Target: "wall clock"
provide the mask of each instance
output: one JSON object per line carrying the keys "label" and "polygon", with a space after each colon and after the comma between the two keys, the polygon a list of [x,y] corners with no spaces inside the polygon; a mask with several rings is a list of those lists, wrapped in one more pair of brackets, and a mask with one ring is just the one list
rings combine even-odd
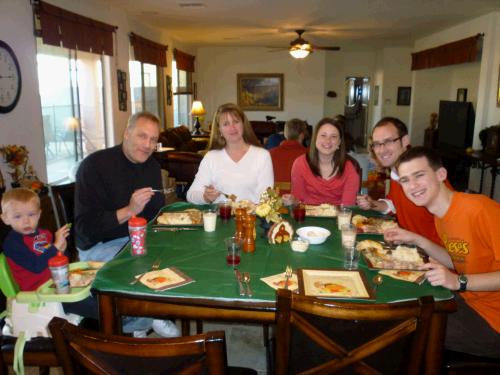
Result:
{"label": "wall clock", "polygon": [[21,86],[22,86],[20,69],[18,61],[12,49],[4,42],[0,40],[0,113],[8,113],[14,109],[19,99],[21,92]]}

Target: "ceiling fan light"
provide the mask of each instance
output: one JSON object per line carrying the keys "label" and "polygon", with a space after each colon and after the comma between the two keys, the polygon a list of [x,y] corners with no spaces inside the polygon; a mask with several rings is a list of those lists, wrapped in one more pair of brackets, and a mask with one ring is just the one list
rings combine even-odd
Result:
{"label": "ceiling fan light", "polygon": [[306,57],[311,53],[310,49],[305,49],[301,48],[302,46],[300,47],[295,47],[290,49],[289,52],[291,56],[297,59],[302,59]]}

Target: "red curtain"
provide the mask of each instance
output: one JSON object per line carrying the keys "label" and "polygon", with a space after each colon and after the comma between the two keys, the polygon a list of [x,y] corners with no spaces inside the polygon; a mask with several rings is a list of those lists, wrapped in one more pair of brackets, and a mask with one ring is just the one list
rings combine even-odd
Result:
{"label": "red curtain", "polygon": [[116,32],[117,27],[79,15],[41,1],[36,11],[40,19],[42,39],[45,44],[60,46],[70,49],[77,49],[81,51],[90,52],[100,54],[113,55],[113,32]]}
{"label": "red curtain", "polygon": [[195,72],[194,65],[195,56],[190,55],[181,51],[177,49],[174,49],[174,58],[176,62],[177,68],[177,69],[186,71],[191,72]]}
{"label": "red curtain", "polygon": [[139,61],[163,67],[167,67],[167,60],[166,51],[168,50],[168,46],[162,45],[147,39],[139,36],[131,32],[129,36],[131,44],[134,50],[134,58]]}
{"label": "red curtain", "polygon": [[481,58],[483,35],[479,34],[476,36],[453,42],[429,49],[418,52],[412,54],[412,70],[416,70],[425,69],[463,63],[479,61]]}

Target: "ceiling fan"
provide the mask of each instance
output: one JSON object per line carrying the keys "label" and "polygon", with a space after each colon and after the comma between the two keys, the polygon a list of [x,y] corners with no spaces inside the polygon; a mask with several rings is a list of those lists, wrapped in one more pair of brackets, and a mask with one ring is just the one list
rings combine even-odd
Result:
{"label": "ceiling fan", "polygon": [[[315,50],[322,50],[337,51],[341,48],[337,46],[332,46],[324,47],[313,45],[304,39],[303,40],[302,35],[306,30],[302,29],[294,30],[299,36],[290,43],[290,47],[287,48],[290,54],[293,58],[301,59],[306,57]],[[283,48],[282,46],[277,48]]]}

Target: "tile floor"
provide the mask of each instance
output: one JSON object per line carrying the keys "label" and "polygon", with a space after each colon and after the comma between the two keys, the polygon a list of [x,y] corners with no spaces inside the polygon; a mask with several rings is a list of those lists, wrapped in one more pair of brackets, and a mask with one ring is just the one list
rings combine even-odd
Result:
{"label": "tile floor", "polygon": [[[224,330],[226,335],[228,362],[229,366],[235,366],[251,368],[256,370],[261,375],[267,374],[266,353],[263,338],[263,329],[261,325],[251,324],[237,324],[204,322],[203,327],[204,332],[218,330]],[[38,369],[36,368],[26,368],[25,375],[38,375]],[[52,368],[49,375],[63,375],[61,368]],[[9,368],[9,374],[14,374],[11,368]],[[190,331],[195,332],[194,325]]]}

